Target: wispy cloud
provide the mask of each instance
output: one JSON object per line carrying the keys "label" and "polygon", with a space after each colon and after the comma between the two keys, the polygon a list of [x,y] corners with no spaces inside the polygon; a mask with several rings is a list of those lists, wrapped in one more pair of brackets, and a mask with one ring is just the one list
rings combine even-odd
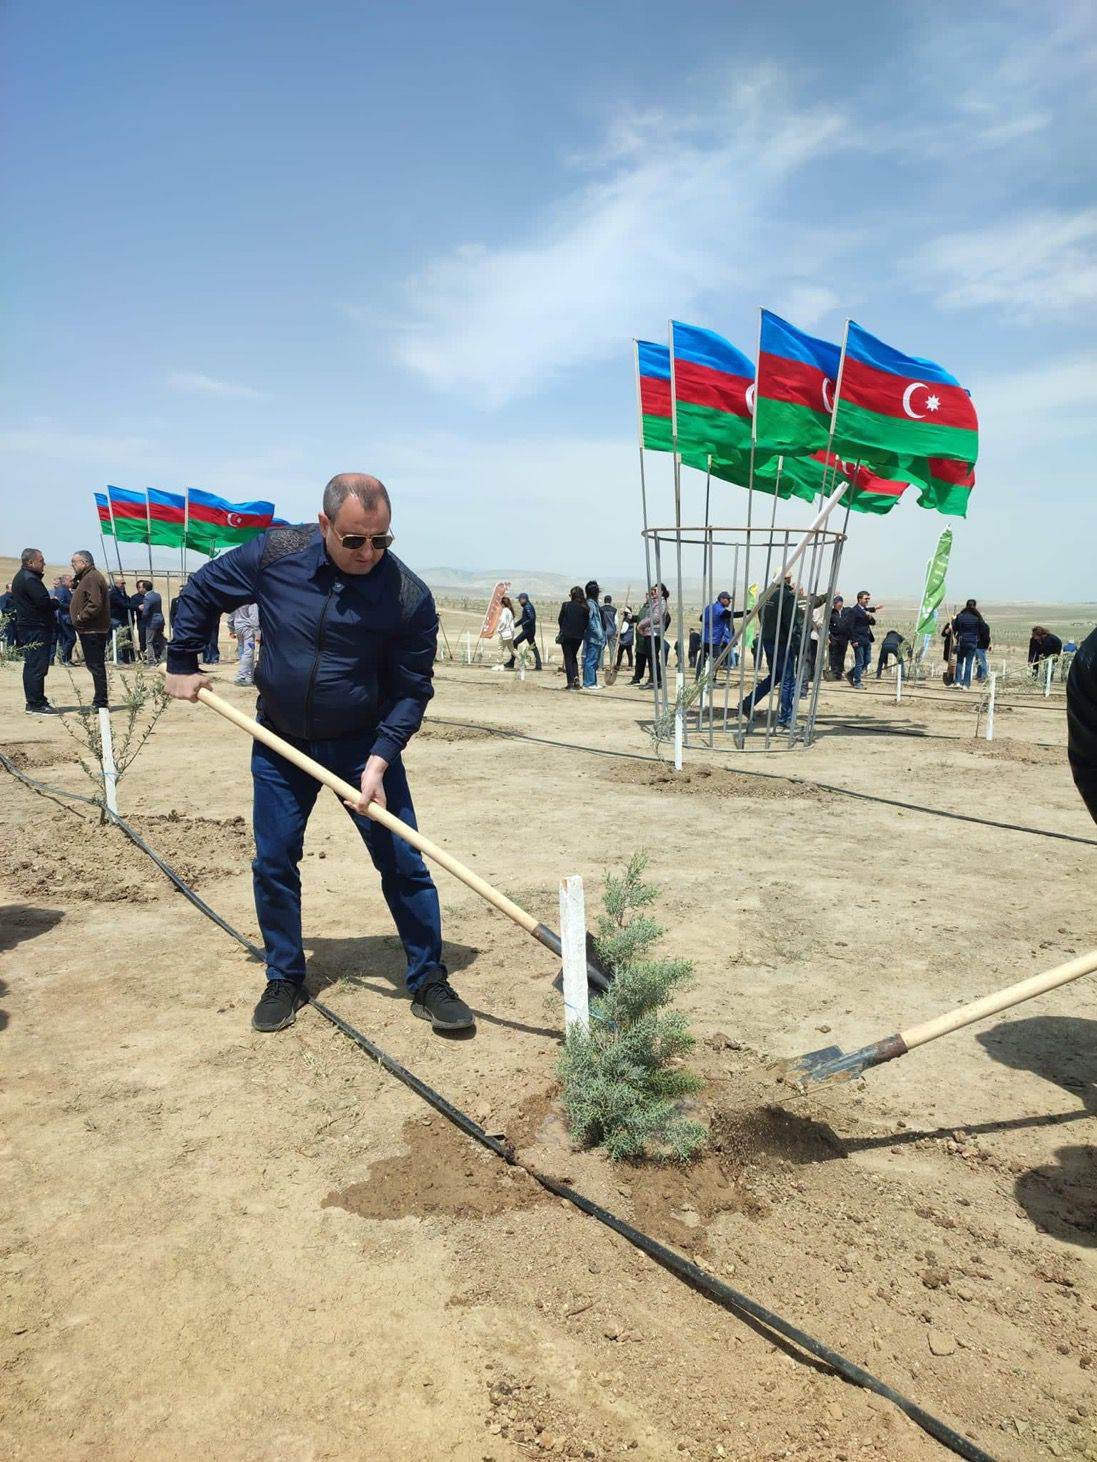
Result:
{"label": "wispy cloud", "polygon": [[0,451],[56,461],[85,463],[103,460],[123,461],[149,454],[151,444],[147,438],[137,435],[114,435],[82,432],[52,425],[38,423],[22,428],[0,429]]}
{"label": "wispy cloud", "polygon": [[[846,140],[846,123],[835,108],[798,108],[774,73],[764,72],[751,84],[739,86],[701,116],[646,112],[625,112],[611,123],[600,146],[571,163],[591,176],[535,222],[531,240],[494,245],[464,244],[431,264],[408,288],[417,322],[397,337],[397,353],[402,362],[437,387],[458,389],[489,407],[526,394],[565,368],[611,358],[636,331],[655,328],[671,314],[688,315],[701,300],[731,288],[760,287],[779,265],[761,238],[761,222],[791,177],[809,162],[831,152]],[[824,302],[819,290],[810,299],[817,315]]]}
{"label": "wispy cloud", "polygon": [[172,390],[210,396],[224,399],[247,400],[260,400],[266,397],[266,393],[244,384],[228,381],[197,372],[177,372],[169,376],[167,384]]}
{"label": "wispy cloud", "polygon": [[1097,302],[1097,208],[1084,208],[1074,212],[1040,210],[978,230],[942,235],[920,251],[922,278],[947,306],[1005,306],[1027,317],[1036,312],[1068,313]]}

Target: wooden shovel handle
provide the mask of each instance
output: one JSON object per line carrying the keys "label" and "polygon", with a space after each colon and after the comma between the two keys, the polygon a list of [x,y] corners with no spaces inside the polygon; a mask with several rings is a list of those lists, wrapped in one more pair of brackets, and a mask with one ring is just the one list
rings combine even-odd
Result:
{"label": "wooden shovel handle", "polygon": [[900,1033],[900,1038],[908,1050],[1082,977],[1097,970],[1097,950],[1093,950],[1068,962],[1027,978],[1009,987],[971,1002],[947,1014],[933,1018]]}
{"label": "wooden shovel handle", "polygon": [[[363,814],[383,826],[449,872],[499,911],[541,942],[548,943],[542,936],[542,931],[551,934],[528,913],[439,846],[377,804],[370,803]],[[342,799],[356,802],[361,794],[359,790],[212,691],[204,688],[198,691],[197,699],[331,789]]]}

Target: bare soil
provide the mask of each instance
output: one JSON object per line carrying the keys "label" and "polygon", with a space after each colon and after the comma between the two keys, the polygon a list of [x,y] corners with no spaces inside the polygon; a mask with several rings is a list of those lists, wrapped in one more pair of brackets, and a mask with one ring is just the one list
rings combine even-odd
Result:
{"label": "bare soil", "polygon": [[[682,998],[695,1030],[710,1149],[692,1166],[613,1164],[570,1143],[556,1099],[562,1008],[545,951],[440,873],[450,976],[480,1014],[475,1040],[443,1040],[409,1014],[401,957],[368,857],[335,798],[319,799],[301,862],[310,986],[333,1008],[492,1132],[505,1133],[521,1162],[567,1181],[913,1397],[998,1458],[1097,1458],[1097,989],[1089,978],[804,1102],[779,1086],[770,1063],[828,1044],[851,1049],[1083,951],[1092,941],[1097,838],[1056,748],[1064,742],[1061,703],[1013,706],[1005,742],[974,742],[974,707],[825,688],[820,743],[809,752],[689,751],[682,778],[650,759],[650,700],[621,683],[597,697],[566,695],[552,669],[525,679],[444,664],[426,728],[406,755],[422,828],[552,926],[560,877],[582,872],[593,907],[602,873],[639,847],[649,851],[668,948],[694,961],[696,980]],[[688,1289],[614,1235],[471,1143],[306,1006],[286,1033],[260,1038],[248,1026],[262,971],[115,830],[38,796],[0,770],[0,1038],[4,1055],[0,1346],[3,1452],[14,1459],[619,1458],[923,1459],[946,1454],[890,1404],[837,1379]],[[248,740],[204,708],[173,705],[119,788],[124,815],[237,929],[253,939]],[[17,673],[0,671],[0,747],[74,792],[88,791],[61,726],[26,726]],[[991,825],[998,821],[1065,833],[1063,842]],[[223,664],[218,690],[250,707]],[[949,811],[948,819],[874,798]],[[864,800],[803,785],[846,787]]]}

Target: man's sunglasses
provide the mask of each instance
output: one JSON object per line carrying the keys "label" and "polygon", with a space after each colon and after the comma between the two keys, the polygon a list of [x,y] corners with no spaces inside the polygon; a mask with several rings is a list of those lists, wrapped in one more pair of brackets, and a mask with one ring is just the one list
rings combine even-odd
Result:
{"label": "man's sunglasses", "polygon": [[394,534],[388,533],[368,535],[352,534],[340,535],[333,527],[332,531],[339,541],[342,547],[349,550],[358,550],[369,544],[374,551],[381,551],[390,547],[394,540]]}

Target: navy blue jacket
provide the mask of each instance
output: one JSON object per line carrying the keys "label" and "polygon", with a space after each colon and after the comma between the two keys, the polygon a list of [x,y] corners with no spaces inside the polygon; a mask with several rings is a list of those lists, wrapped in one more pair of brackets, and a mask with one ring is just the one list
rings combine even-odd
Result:
{"label": "navy blue jacket", "polygon": [[1067,681],[1068,758],[1075,783],[1093,818],[1097,823],[1097,630],[1094,630],[1081,645],[1074,658]]}
{"label": "navy blue jacket", "polygon": [[534,604],[528,600],[522,605],[517,625],[517,632],[533,635],[536,625],[536,610]]}
{"label": "navy blue jacket", "polygon": [[162,627],[164,623],[162,597],[157,590],[146,591],[141,608],[141,615],[148,625],[156,627]]}
{"label": "navy blue jacket", "polygon": [[871,626],[875,624],[875,619],[865,607],[855,602],[846,609],[846,629],[850,642],[854,644],[864,644],[871,643],[874,639]]}
{"label": "navy blue jacket", "polygon": [[248,603],[258,604],[263,651],[256,672],[260,719],[282,734],[304,739],[322,740],[373,734],[371,752],[393,762],[419,727],[431,696],[438,621],[433,597],[426,585],[389,551],[367,575],[343,574],[329,558],[317,525],[277,527],[201,567],[181,590],[167,662],[169,673],[194,674],[218,616]]}
{"label": "navy blue jacket", "polygon": [[980,634],[983,621],[981,617],[973,611],[963,609],[955,616],[953,622],[953,627],[959,650],[963,652],[971,651],[979,646]]}

